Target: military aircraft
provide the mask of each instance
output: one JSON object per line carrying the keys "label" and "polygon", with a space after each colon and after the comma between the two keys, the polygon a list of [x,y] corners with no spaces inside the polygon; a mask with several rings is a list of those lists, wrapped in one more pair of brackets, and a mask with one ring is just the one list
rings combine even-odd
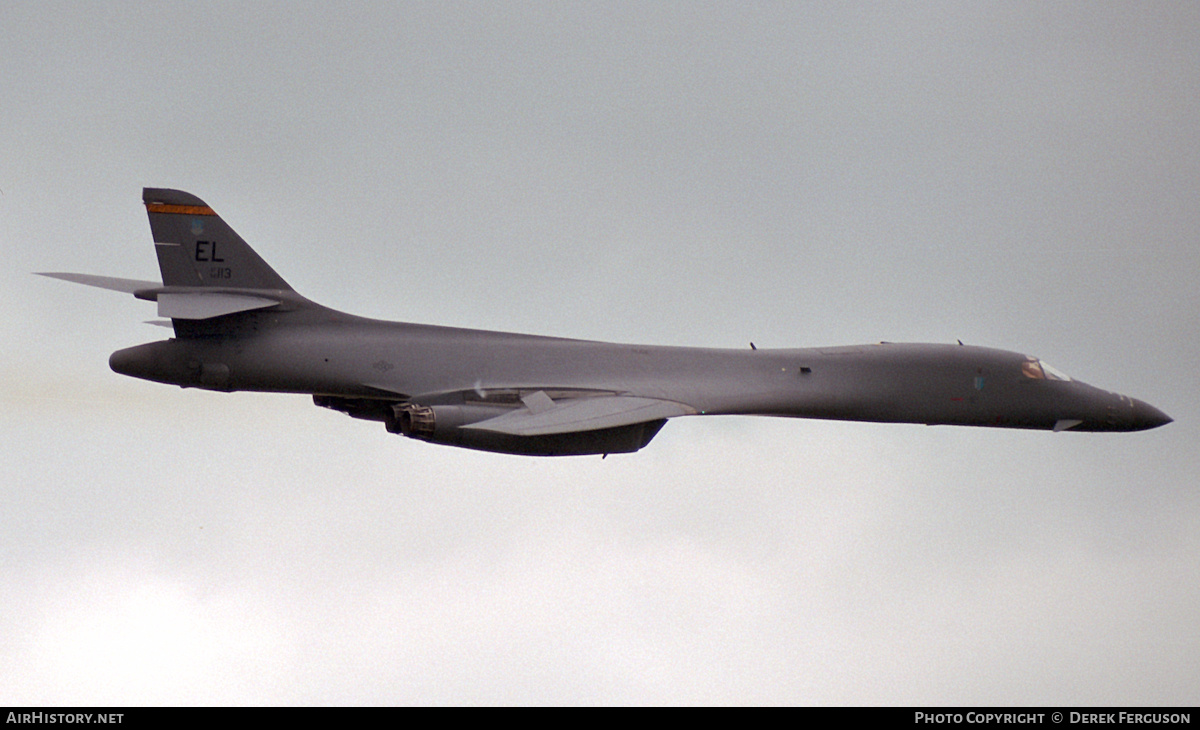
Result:
{"label": "military aircraft", "polygon": [[159,317],[169,318],[176,337],[116,351],[108,360],[114,372],[163,383],[221,391],[258,391],[311,394],[315,404],[386,425],[387,431],[430,442],[503,453],[546,456],[635,452],[648,444],[670,417],[727,414],[1078,431],[1135,431],[1165,425],[1173,420],[1149,404],[1076,381],[1034,357],[1002,350],[956,344],[880,344],[797,349],[712,349],[619,344],[374,320],[330,310],[299,295],[200,198],[178,190],[146,188],[143,193],[163,283],[69,273],[43,275],[132,294],[157,303]]}

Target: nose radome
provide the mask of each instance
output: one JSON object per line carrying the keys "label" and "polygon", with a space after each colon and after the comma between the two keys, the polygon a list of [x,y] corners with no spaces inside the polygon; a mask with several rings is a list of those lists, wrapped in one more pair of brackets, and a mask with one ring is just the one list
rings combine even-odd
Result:
{"label": "nose radome", "polygon": [[1171,423],[1174,420],[1162,411],[1149,404],[1137,399],[1131,399],[1133,406],[1133,430],[1147,430]]}

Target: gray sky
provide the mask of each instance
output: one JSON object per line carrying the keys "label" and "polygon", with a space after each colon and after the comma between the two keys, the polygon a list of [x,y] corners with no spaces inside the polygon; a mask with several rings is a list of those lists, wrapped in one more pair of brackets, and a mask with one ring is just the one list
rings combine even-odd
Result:
{"label": "gray sky", "polygon": [[[1200,701],[1200,509],[1195,363],[1200,361],[1200,9],[1193,3],[363,4],[2,3],[0,11],[0,246],[0,339],[0,703],[871,703],[1194,704]],[[735,347],[791,347],[893,341],[967,342],[1036,354],[1081,380],[1150,401],[1177,422],[1140,434],[1059,434],[741,418],[677,419],[638,455],[543,460],[476,453],[406,440],[291,396],[194,392],[119,377],[106,368],[110,351],[169,335],[145,324],[154,307],[129,297],[31,276],[30,271],[76,271],[146,279],[158,278],[140,187],[178,187],[204,198],[301,293],[336,309],[391,319],[617,341]]]}

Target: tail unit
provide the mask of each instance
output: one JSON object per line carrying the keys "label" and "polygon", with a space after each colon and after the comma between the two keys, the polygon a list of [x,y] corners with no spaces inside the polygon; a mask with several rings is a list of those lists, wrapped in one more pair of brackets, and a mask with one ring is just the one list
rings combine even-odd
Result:
{"label": "tail unit", "polygon": [[275,307],[285,300],[300,299],[286,282],[229,226],[203,200],[189,193],[172,189],[144,188],[143,195],[164,286],[155,292],[137,292],[136,296],[156,299],[160,316],[171,318],[177,337],[234,335],[247,325],[254,326],[255,320],[228,316]]}
{"label": "tail unit", "polygon": [[55,271],[44,275],[82,284],[131,293],[137,298],[157,302],[159,316],[169,318],[177,336],[186,338],[230,335],[254,330],[266,320],[252,316],[238,316],[259,310],[288,311],[316,307],[297,293],[235,232],[201,199],[188,193],[172,189],[144,188],[143,194],[163,283]]}

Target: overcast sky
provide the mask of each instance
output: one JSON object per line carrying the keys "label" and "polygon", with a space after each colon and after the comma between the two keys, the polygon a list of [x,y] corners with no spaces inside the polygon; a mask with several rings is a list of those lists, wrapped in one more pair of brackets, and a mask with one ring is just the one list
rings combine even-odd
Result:
{"label": "overcast sky", "polygon": [[[1200,10],[1196,3],[251,3],[7,3],[0,4],[0,463],[0,704],[783,703],[1195,704],[1200,702],[1200,405],[1195,370],[1200,358]],[[302,294],[334,308],[380,318],[626,342],[732,347],[798,347],[889,341],[965,342],[1032,353],[1088,383],[1144,399],[1176,418],[1167,428],[1136,434],[1077,434],[745,418],[676,419],[640,454],[542,459],[478,453],[406,440],[293,396],[188,391],[117,376],[106,367],[111,351],[171,335],[151,325],[153,304],[29,274],[68,271],[158,279],[141,187],[177,187],[202,197]]]}

